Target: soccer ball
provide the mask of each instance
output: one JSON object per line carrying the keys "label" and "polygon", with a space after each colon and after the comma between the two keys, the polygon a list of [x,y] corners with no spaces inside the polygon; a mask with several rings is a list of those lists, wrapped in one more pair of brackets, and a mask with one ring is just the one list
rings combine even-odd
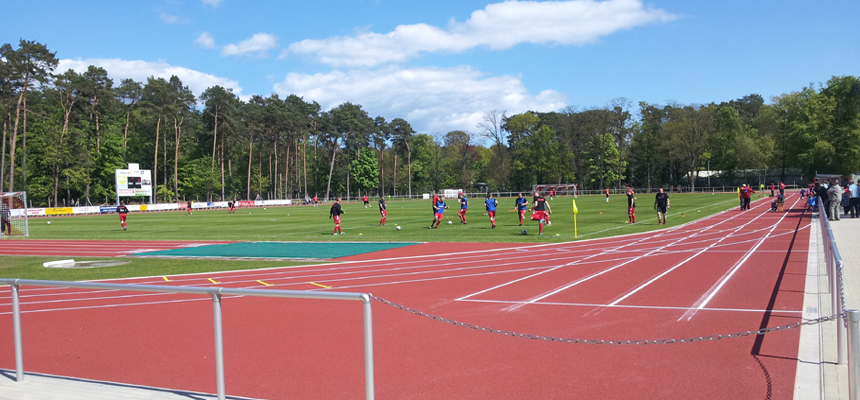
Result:
{"label": "soccer ball", "polygon": [[452,225],[454,223],[452,221],[448,221],[448,225]]}
{"label": "soccer ball", "polygon": [[51,221],[47,221],[47,224],[50,225],[51,223]]}
{"label": "soccer ball", "polygon": [[524,229],[521,231],[522,235],[527,235],[527,230]]}
{"label": "soccer ball", "polygon": [[396,226],[396,230],[399,230],[397,231],[401,230],[401,227],[400,226]]}
{"label": "soccer ball", "polygon": [[264,208],[264,211],[268,210],[266,209],[268,208]]}

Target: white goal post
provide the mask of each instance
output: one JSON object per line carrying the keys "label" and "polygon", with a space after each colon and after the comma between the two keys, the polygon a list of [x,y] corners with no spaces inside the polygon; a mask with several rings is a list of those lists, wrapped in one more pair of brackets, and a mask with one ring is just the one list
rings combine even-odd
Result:
{"label": "white goal post", "polygon": [[0,228],[2,228],[2,232],[0,232],[0,237],[19,236],[29,236],[28,223],[28,216],[26,192],[0,192]]}

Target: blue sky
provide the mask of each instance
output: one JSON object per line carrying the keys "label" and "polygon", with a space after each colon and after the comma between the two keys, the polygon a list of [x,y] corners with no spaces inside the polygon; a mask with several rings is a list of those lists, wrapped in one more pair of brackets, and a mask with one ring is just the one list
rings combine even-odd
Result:
{"label": "blue sky", "polygon": [[212,0],[99,1],[81,2],[60,1],[10,2],[4,7],[6,17],[0,27],[0,42],[16,44],[19,38],[45,43],[62,60],[58,71],[70,68],[80,71],[90,64],[104,67],[116,82],[125,77],[144,82],[147,76],[177,76],[197,94],[215,84],[231,88],[245,100],[253,94],[297,94],[328,109],[346,101],[361,104],[371,117],[405,118],[421,133],[439,134],[456,129],[475,132],[485,113],[495,109],[511,115],[529,110],[552,111],[568,106],[583,108],[604,106],[614,98],[625,97],[635,106],[639,101],[662,104],[670,101],[684,104],[728,101],[755,92],[767,99],[827,80],[834,75],[860,75],[860,1],[839,0],[815,2],[788,0],[734,1],[628,0],[532,2],[520,1],[495,2],[464,0],[409,0],[254,1]]}

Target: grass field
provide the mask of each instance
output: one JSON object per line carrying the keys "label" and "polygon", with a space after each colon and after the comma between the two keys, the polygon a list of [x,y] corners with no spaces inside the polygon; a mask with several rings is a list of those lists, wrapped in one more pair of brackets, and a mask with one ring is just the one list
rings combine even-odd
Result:
{"label": "grass field", "polygon": [[[328,217],[330,204],[317,207],[303,206],[240,209],[234,214],[228,214],[226,210],[200,210],[188,216],[185,212],[131,213],[128,218],[129,229],[123,232],[115,215],[38,218],[30,218],[30,237],[4,240],[61,239],[152,240],[315,241],[430,242],[559,242],[575,240],[571,197],[561,197],[551,201],[553,225],[545,228],[544,236],[538,236],[537,222],[528,220],[520,228],[514,208],[514,198],[501,198],[496,229],[491,229],[488,217],[484,216],[483,199],[471,199],[467,225],[460,224],[457,215],[458,206],[451,201],[444,221],[453,221],[452,226],[445,223],[438,229],[427,229],[432,218],[429,201],[388,201],[389,218],[386,227],[378,227],[379,217],[375,201],[366,210],[360,202],[344,203],[343,229],[346,235],[332,236],[333,223]],[[296,266],[307,262],[193,259],[123,258],[128,264],[113,267],[82,269],[58,269],[41,267],[43,262],[61,259],[57,257],[25,256],[2,256],[0,260],[0,277],[9,278],[63,280],[92,280]],[[637,224],[627,225],[626,196],[612,196],[607,204],[603,196],[585,196],[576,199],[578,209],[577,220],[578,239],[589,239],[650,231],[664,228],[656,224],[656,214],[653,210],[653,194],[638,194]],[[731,193],[712,194],[672,194],[668,226],[676,226],[737,206],[736,194]],[[93,258],[74,257],[79,261]],[[520,234],[523,229],[527,229],[528,235]]]}
{"label": "grass field", "polygon": [[[342,226],[345,236],[332,236],[333,223],[329,218],[330,203],[318,207],[300,206],[238,209],[235,214],[228,214],[226,210],[199,210],[188,216],[185,212],[129,213],[128,230],[122,231],[116,215],[34,218],[30,219],[30,239],[188,240],[293,241],[468,242],[555,242],[575,240],[571,197],[561,197],[549,202],[552,208],[552,226],[546,227],[544,235],[539,238],[537,222],[528,220],[519,228],[513,198],[500,198],[496,229],[492,229],[488,217],[484,216],[483,199],[471,199],[467,226],[459,223],[456,200],[448,202],[450,209],[445,212],[445,223],[438,229],[428,230],[432,218],[430,201],[388,201],[389,216],[386,227],[378,226],[380,216],[375,201],[366,210],[360,201],[343,204]],[[656,222],[656,214],[653,210],[654,194],[638,194],[637,224],[627,225],[626,196],[611,196],[609,204],[602,195],[576,198],[578,210],[577,221],[578,239],[588,239],[648,231],[661,228]],[[670,194],[669,226],[681,224],[737,206],[736,195],[731,193],[711,194]],[[527,229],[528,235],[520,234],[523,229]]]}

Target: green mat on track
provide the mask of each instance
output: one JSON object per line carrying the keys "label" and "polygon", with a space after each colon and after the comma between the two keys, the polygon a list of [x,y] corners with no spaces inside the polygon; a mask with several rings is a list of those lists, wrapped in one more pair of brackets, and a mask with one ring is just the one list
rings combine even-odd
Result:
{"label": "green mat on track", "polygon": [[325,259],[342,257],[379,251],[409,246],[417,243],[347,243],[325,242],[316,243],[312,242],[292,242],[288,243],[280,242],[244,242],[230,244],[212,245],[139,253],[133,255],[158,256],[193,257],[245,257],[268,258],[312,258]]}

